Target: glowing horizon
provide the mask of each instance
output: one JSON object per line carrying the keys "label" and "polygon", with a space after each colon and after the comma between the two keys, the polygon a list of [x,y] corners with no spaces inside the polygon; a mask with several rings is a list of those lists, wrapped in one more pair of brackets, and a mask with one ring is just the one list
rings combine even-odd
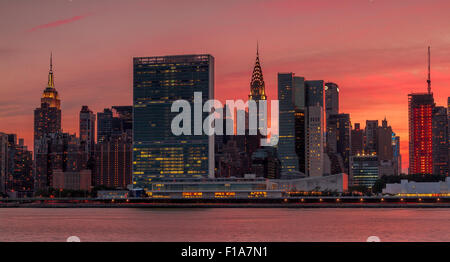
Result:
{"label": "glowing horizon", "polygon": [[361,128],[365,128],[365,120],[387,119],[393,130],[400,137],[403,171],[408,167],[408,93],[427,91],[427,47],[431,44],[431,86],[436,105],[447,106],[450,59],[450,34],[445,30],[450,24],[446,12],[450,7],[450,2],[442,0],[428,2],[413,0],[404,3],[385,0],[364,1],[350,0],[342,2],[321,0],[317,1],[270,0],[266,1],[192,1],[172,1],[168,3],[164,1],[72,1],[64,2],[28,1],[0,3],[1,24],[0,30],[3,40],[0,46],[0,132],[17,134],[31,149],[33,134],[33,110],[40,105],[40,98],[47,82],[49,56],[52,51],[55,86],[61,99],[63,131],[78,134],[78,117],[82,105],[87,105],[95,113],[114,105],[132,105],[132,57],[201,53],[207,53],[215,56],[215,91],[217,99],[247,99],[250,89],[250,82],[258,41],[268,100],[277,99],[277,72],[293,72],[309,80],[320,79],[337,83],[340,89],[340,112],[350,114],[352,124],[361,122]]}

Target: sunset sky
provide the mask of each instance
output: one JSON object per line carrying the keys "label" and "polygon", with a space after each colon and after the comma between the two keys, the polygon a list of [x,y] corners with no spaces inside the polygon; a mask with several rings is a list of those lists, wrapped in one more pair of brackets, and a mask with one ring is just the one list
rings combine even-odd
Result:
{"label": "sunset sky", "polygon": [[380,0],[280,0],[130,1],[33,0],[27,1],[0,0],[0,132],[15,133],[31,146],[33,130],[33,110],[40,105],[40,97],[47,81],[50,52],[53,52],[55,84],[62,101],[63,128],[65,132],[78,133],[78,116],[82,105],[88,105],[95,113],[113,105],[132,105],[132,57],[201,53],[209,53],[215,57],[215,90],[217,99],[247,99],[252,68],[254,64],[257,40],[259,42],[264,78],[269,99],[277,99],[277,72],[292,72],[311,80],[319,79],[336,82],[340,87],[340,111],[351,115],[352,124],[360,121],[364,128],[366,119],[387,119],[401,139],[403,169],[408,165],[408,140],[407,93],[426,91],[427,46],[432,45],[432,89],[437,105],[446,105],[450,80],[450,0],[410,0],[406,1]]}

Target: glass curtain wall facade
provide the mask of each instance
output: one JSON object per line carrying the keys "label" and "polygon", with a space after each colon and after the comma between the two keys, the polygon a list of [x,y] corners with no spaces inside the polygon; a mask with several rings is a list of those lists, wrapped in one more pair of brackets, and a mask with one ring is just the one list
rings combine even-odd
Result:
{"label": "glass curtain wall facade", "polygon": [[[171,123],[173,119],[180,112],[171,112],[172,103],[180,99],[186,100],[191,104],[192,128],[194,117],[194,92],[202,92],[202,105],[208,100],[214,98],[214,58],[210,55],[181,55],[179,56],[147,57],[134,58],[133,117],[133,183],[135,188],[149,189],[151,182],[163,178],[196,178],[214,176],[214,136],[200,135],[185,135],[175,136],[171,130]],[[207,117],[210,113],[202,113],[202,120]]]}

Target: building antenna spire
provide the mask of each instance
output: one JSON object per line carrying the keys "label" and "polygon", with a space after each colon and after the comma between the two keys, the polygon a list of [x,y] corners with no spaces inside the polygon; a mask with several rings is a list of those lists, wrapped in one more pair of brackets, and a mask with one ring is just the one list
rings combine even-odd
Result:
{"label": "building antenna spire", "polygon": [[50,62],[50,71],[52,71],[52,53],[51,51]]}
{"label": "building antenna spire", "polygon": [[259,41],[257,41],[257,56],[259,56]]}
{"label": "building antenna spire", "polygon": [[428,46],[428,77],[427,81],[428,87],[428,94],[431,94],[431,60],[430,56],[431,56],[430,46]]}

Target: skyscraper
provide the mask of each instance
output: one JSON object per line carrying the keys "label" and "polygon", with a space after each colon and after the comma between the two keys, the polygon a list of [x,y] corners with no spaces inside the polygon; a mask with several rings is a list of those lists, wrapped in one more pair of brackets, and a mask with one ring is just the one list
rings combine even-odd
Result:
{"label": "skyscraper", "polygon": [[279,111],[279,130],[278,153],[281,164],[281,172],[288,172],[299,171],[298,166],[298,158],[296,153],[295,114],[296,104],[295,96],[301,92],[301,78],[294,77],[294,73],[278,73],[278,89]]}
{"label": "skyscraper", "polygon": [[351,129],[350,114],[331,114],[328,119],[327,130],[327,137],[329,138],[327,144],[329,154],[339,154],[342,158],[344,166],[344,170],[340,171],[348,174],[349,170],[351,151]]}
{"label": "skyscraper", "polygon": [[396,136],[396,134],[395,133],[391,134],[393,135],[392,140],[393,138],[393,147],[394,163],[395,169],[398,175],[402,174],[402,160],[400,150],[400,136]]}
{"label": "skyscraper", "polygon": [[365,135],[365,152],[366,154],[370,154],[377,153],[377,135],[378,127],[379,125],[378,120],[366,120]]}
{"label": "skyscraper", "polygon": [[339,88],[337,84],[330,82],[326,83],[325,84],[325,100],[326,114],[326,118],[328,121],[328,117],[333,114],[338,114],[339,112]]}
{"label": "skyscraper", "polygon": [[[34,109],[34,140],[36,145],[37,140],[41,138],[46,134],[59,132],[61,129],[61,116],[60,101],[58,93],[55,88],[53,72],[52,56],[50,56],[50,67],[49,71],[47,87],[45,89],[41,98],[41,107]],[[36,147],[34,151],[36,153]]]}
{"label": "skyscraper", "polygon": [[364,129],[363,131],[360,127],[360,123],[355,123],[354,128],[353,130],[352,128],[351,139],[352,146],[351,151],[352,155],[354,155],[363,154],[364,148]]}
{"label": "skyscraper", "polygon": [[434,105],[433,95],[428,93],[416,93],[408,95],[409,140],[409,174],[433,174],[432,131],[432,112]]}
{"label": "skyscraper", "polygon": [[105,108],[103,112],[98,112],[97,115],[97,143],[101,143],[106,140],[112,135],[113,125],[113,113],[111,109],[107,108]]}
{"label": "skyscraper", "polygon": [[[258,121],[261,120],[268,120],[264,118],[264,114],[259,109],[260,101],[266,101],[267,97],[265,91],[265,83],[263,77],[262,69],[260,64],[259,51],[258,46],[257,48],[256,59],[255,64],[252,75],[250,85],[250,89],[249,100],[252,100],[256,102],[257,110]],[[246,140],[250,141],[249,148],[248,153],[249,153],[248,157],[250,162],[251,154],[254,152],[260,147],[260,141],[262,137],[267,137],[261,135],[261,132],[257,132],[257,136],[251,135],[250,127],[246,127],[249,129],[246,133],[247,137]],[[259,126],[258,122],[258,130],[262,130],[263,128]]]}
{"label": "skyscraper", "polygon": [[6,194],[6,180],[8,172],[8,138],[7,134],[5,134],[0,132],[0,194]]}
{"label": "skyscraper", "polygon": [[251,79],[250,88],[250,92],[249,99],[252,100],[258,101],[263,100],[267,100],[267,97],[265,91],[265,82],[264,82],[262,70],[260,62],[259,54],[259,50],[257,47],[256,60]]}
{"label": "skyscraper", "polygon": [[[194,100],[194,92],[201,92],[201,98],[202,104],[208,100],[214,98],[214,58],[210,55],[180,55],[178,56],[148,57],[134,58],[133,117],[133,185],[138,188],[148,188],[150,182],[159,178],[202,177],[214,176],[214,136],[209,136],[204,134],[186,135],[175,136],[171,131],[171,122],[178,112],[171,112],[172,103],[180,99],[188,101],[191,106],[193,115],[195,115]],[[202,120],[209,114],[202,113]]]}
{"label": "skyscraper", "polygon": [[99,140],[96,147],[95,162],[96,166],[94,180],[94,185],[121,188],[125,188],[132,183],[132,110],[132,106],[113,106],[112,109],[107,108],[101,113],[97,114],[99,118],[98,124],[99,136]]}
{"label": "skyscraper", "polygon": [[394,158],[394,153],[393,134],[392,127],[388,125],[386,118],[382,122],[382,126],[378,127],[377,134],[377,152],[379,164],[379,176],[388,175],[398,175],[398,168],[394,162],[398,160]]}
{"label": "skyscraper", "polygon": [[433,108],[432,125],[432,142],[433,170],[433,174],[438,175],[448,175],[448,167],[449,163],[448,152],[448,121],[447,108],[445,107],[439,106]]}
{"label": "skyscraper", "polygon": [[324,154],[325,150],[324,146],[325,142],[325,128],[324,97],[324,84],[323,80],[316,80],[312,81],[305,81],[305,105],[307,114],[306,119],[306,171],[308,176],[313,177],[322,176],[324,173]]}
{"label": "skyscraper", "polygon": [[88,157],[92,156],[94,152],[95,142],[95,124],[96,118],[94,113],[87,106],[83,106],[80,112],[80,116],[79,121],[80,119],[79,128],[80,142],[82,149],[87,155]]}

